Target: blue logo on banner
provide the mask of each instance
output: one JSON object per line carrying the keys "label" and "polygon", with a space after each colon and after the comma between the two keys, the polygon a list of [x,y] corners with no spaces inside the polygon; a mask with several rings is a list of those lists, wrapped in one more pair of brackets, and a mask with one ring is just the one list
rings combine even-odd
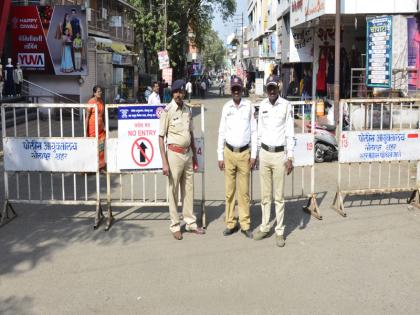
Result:
{"label": "blue logo on banner", "polygon": [[118,109],[118,120],[127,120],[148,119],[160,119],[157,115],[157,109],[163,107],[161,106],[155,106],[142,105],[138,106],[119,106]]}

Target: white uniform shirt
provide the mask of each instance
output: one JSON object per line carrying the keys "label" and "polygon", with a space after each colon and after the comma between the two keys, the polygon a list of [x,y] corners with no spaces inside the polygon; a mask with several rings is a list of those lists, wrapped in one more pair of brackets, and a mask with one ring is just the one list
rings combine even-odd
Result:
{"label": "white uniform shirt", "polygon": [[192,93],[192,83],[191,82],[187,82],[186,85],[186,89],[187,93]]}
{"label": "white uniform shirt", "polygon": [[148,105],[160,105],[161,103],[160,96],[156,92],[152,92],[149,96],[148,101]]}
{"label": "white uniform shirt", "polygon": [[257,150],[257,125],[254,113],[254,109],[250,102],[242,99],[238,107],[236,106],[232,99],[224,105],[220,122],[217,153],[219,162],[223,160],[223,153],[225,142],[235,147],[241,147],[250,144],[251,148],[251,158],[256,158]]}
{"label": "white uniform shirt", "polygon": [[294,121],[291,103],[280,97],[279,97],[273,106],[267,98],[263,100],[260,105],[258,117],[258,147],[260,147],[262,143],[269,146],[285,146],[288,158],[293,158],[293,152],[295,143],[294,136]]}

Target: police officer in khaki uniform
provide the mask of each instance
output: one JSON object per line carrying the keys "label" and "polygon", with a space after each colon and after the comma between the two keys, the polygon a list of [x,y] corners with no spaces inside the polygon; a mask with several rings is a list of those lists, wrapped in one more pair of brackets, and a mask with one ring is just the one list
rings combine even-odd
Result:
{"label": "police officer in khaki uniform", "polygon": [[268,78],[266,83],[268,98],[263,100],[260,106],[258,118],[258,140],[260,168],[261,196],[262,218],[262,222],[254,236],[254,240],[261,240],[269,235],[270,225],[269,226],[272,197],[272,190],[274,184],[274,194],[277,224],[275,228],[276,238],[276,245],[280,247],[285,246],[283,221],[284,217],[284,182],[285,172],[288,176],[293,169],[294,130],[294,125],[292,108],[291,103],[279,96],[279,84],[280,80],[278,76],[273,75]]}
{"label": "police officer in khaki uniform", "polygon": [[225,192],[226,196],[225,217],[227,227],[222,234],[227,236],[232,234],[237,231],[237,223],[234,215],[236,187],[238,187],[238,206],[239,222],[242,234],[251,239],[252,235],[250,228],[250,210],[249,183],[250,171],[255,165],[257,150],[257,127],[256,120],[254,116],[254,109],[250,102],[242,99],[243,84],[240,78],[236,77],[231,80],[231,87],[232,99],[224,105],[220,122],[217,154],[218,152],[218,162],[220,170],[224,170],[225,176]]}
{"label": "police officer in khaki uniform", "polygon": [[[197,226],[196,222],[196,218],[193,212],[193,199],[194,193],[193,184],[194,168],[197,164],[197,160],[194,142],[192,119],[191,109],[183,102],[185,91],[185,84],[183,80],[176,80],[172,86],[172,100],[161,114],[160,120],[159,144],[162,161],[163,174],[169,177],[169,209],[171,222],[170,229],[175,239],[180,240],[183,238],[181,231],[179,217],[177,209],[178,195],[179,186],[181,189],[181,198],[183,206],[183,217],[186,224],[186,231],[197,234],[205,234],[205,230]],[[165,136],[166,138],[167,150],[165,150]]]}

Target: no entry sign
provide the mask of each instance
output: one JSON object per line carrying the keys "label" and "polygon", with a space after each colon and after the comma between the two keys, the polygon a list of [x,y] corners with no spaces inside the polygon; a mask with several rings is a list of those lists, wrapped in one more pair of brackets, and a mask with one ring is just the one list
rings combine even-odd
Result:
{"label": "no entry sign", "polygon": [[143,105],[139,106],[122,106],[118,108],[118,156],[117,165],[119,170],[132,170],[157,169],[162,168],[162,163],[159,151],[159,117],[163,106],[152,106]]}

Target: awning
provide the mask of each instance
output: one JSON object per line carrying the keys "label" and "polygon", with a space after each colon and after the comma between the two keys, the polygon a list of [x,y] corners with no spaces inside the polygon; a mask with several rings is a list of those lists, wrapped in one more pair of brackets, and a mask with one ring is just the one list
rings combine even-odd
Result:
{"label": "awning", "polygon": [[106,50],[104,49],[113,48],[111,47],[113,43],[111,39],[106,38],[91,36],[91,38],[93,38],[95,40],[97,49]]}
{"label": "awning", "polygon": [[131,54],[131,51],[127,49],[127,48],[123,43],[117,42],[112,42],[111,49],[116,53],[123,55],[127,55]]}

